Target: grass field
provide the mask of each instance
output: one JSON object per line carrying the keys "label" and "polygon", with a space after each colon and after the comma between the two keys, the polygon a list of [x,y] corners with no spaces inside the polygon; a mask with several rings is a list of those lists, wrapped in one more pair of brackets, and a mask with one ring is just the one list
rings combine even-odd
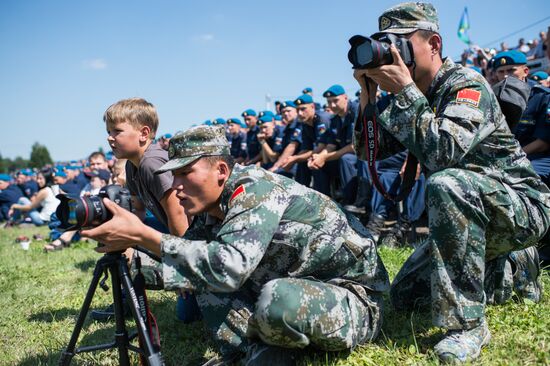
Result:
{"label": "grass field", "polygon": [[[34,240],[29,251],[25,251],[13,241],[18,235],[47,234],[46,228],[24,229],[0,229],[0,365],[55,365],[70,337],[96,262],[100,255],[92,250],[95,244],[82,242],[60,252],[42,253],[43,242]],[[550,278],[546,272],[543,279],[545,286],[545,299],[539,304],[510,302],[502,306],[489,307],[487,313],[493,338],[476,365],[550,365]],[[307,352],[298,359],[300,365],[436,365],[437,361],[431,350],[442,334],[441,330],[431,327],[429,314],[396,312],[387,306],[382,334],[374,344],[360,347],[349,353],[328,354]],[[185,325],[177,321],[175,314],[175,294],[151,290],[148,295],[152,309],[159,321],[162,343],[162,353],[167,365],[199,365],[214,354],[214,347],[201,322]],[[86,320],[78,346],[102,343],[112,339],[114,332],[114,323],[103,324]],[[72,365],[118,365],[117,353],[112,350],[78,355],[73,360]],[[392,278],[411,251],[403,250],[382,249],[381,254]],[[111,304],[110,292],[98,290],[92,304],[95,309]]]}

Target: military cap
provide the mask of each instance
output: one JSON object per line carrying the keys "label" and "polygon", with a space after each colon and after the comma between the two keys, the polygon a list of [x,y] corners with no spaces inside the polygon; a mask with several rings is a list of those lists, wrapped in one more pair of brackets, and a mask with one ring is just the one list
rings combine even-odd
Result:
{"label": "military cap", "polygon": [[244,117],[251,116],[255,116],[257,115],[255,110],[251,109],[248,109],[243,112],[242,112],[241,116]]}
{"label": "military cap", "polygon": [[515,65],[523,65],[527,63],[527,58],[522,52],[514,50],[506,51],[498,53],[494,58],[493,67],[495,70],[502,66]]}
{"label": "military cap", "polygon": [[272,111],[266,110],[265,111],[261,111],[258,115],[259,118],[266,116],[274,117],[274,113]]}
{"label": "military cap", "polygon": [[247,125],[242,121],[238,118],[229,118],[227,121],[228,124],[237,124],[241,127],[243,128],[247,128]]}
{"label": "military cap", "polygon": [[282,102],[280,106],[281,110],[288,107],[295,108],[296,108],[294,101],[291,101],[290,100]]}
{"label": "military cap", "polygon": [[280,114],[276,114],[278,115],[275,115],[274,119],[276,120],[274,121],[280,121],[282,120],[282,116]]}
{"label": "military cap", "polygon": [[332,97],[338,96],[346,93],[345,92],[344,88],[340,85],[336,84],[329,88],[323,93],[323,97],[327,98]]}
{"label": "military cap", "polygon": [[0,181],[4,181],[8,182],[11,181],[11,176],[7,174],[0,174]]}
{"label": "military cap", "polygon": [[174,136],[170,133],[167,133],[162,136],[162,137],[166,139],[169,139],[173,137]]}
{"label": "military cap", "polygon": [[211,126],[212,125],[212,121],[211,120],[207,120],[203,122],[203,125]]}
{"label": "military cap", "polygon": [[210,126],[200,125],[178,133],[170,140],[168,151],[169,161],[159,168],[155,173],[157,174],[181,168],[191,163],[204,156],[230,155],[230,147],[227,139],[225,135],[225,128],[222,126]]}
{"label": "military cap", "polygon": [[313,91],[311,87],[307,87],[302,90],[302,94],[306,94],[314,92]]}
{"label": "military cap", "polygon": [[529,78],[535,81],[543,81],[548,79],[549,77],[548,73],[547,73],[543,71],[539,71],[529,75]]}
{"label": "military cap", "polygon": [[382,32],[398,34],[407,34],[421,29],[435,32],[439,32],[439,28],[437,12],[432,4],[419,2],[405,2],[397,5],[385,11],[379,18],[379,31]]}
{"label": "military cap", "polygon": [[54,174],[54,177],[61,177],[65,178],[67,177],[66,173],[61,170],[57,170]]}
{"label": "military cap", "polygon": [[306,94],[303,94],[294,101],[295,105],[299,106],[299,105],[315,103],[313,101],[313,99],[310,95]]}
{"label": "military cap", "polygon": [[275,115],[271,114],[266,114],[260,117],[259,117],[258,121],[258,125],[260,125],[264,123],[273,122],[274,118],[275,120]]}
{"label": "military cap", "polygon": [[212,121],[212,125],[222,125],[226,124],[226,120],[222,118],[217,118],[213,120]]}

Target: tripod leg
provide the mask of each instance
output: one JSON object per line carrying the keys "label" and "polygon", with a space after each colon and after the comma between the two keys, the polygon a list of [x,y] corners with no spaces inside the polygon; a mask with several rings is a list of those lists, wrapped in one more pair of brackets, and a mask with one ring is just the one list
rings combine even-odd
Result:
{"label": "tripod leg", "polygon": [[[130,365],[130,362],[128,352],[128,346],[129,342],[128,333],[125,326],[125,323],[123,307],[123,302],[119,269],[115,264],[109,268],[111,275],[113,298],[114,311],[116,324],[115,342],[117,346],[119,355],[119,364],[123,366]],[[121,260],[120,263],[124,266],[126,266],[126,262]]]}
{"label": "tripod leg", "polygon": [[126,262],[121,260],[119,264],[120,279],[127,294],[129,303],[134,319],[135,319],[138,332],[140,338],[143,342],[148,363],[151,366],[164,365],[161,354],[160,352],[156,352],[147,330],[146,324],[141,312],[141,307],[139,303],[133,286],[130,277],[128,268]]}
{"label": "tripod leg", "polygon": [[82,306],[70,340],[66,348],[63,352],[59,361],[59,365],[66,366],[70,364],[75,354],[75,348],[81,331],[94,295],[105,268],[105,263],[101,260],[99,260],[96,265],[92,279]]}

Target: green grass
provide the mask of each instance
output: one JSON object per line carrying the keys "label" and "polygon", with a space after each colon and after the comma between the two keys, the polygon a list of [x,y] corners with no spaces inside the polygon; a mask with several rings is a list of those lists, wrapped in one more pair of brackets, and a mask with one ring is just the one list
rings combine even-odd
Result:
{"label": "green grass", "polygon": [[[33,241],[30,251],[24,251],[13,241],[18,235],[47,234],[46,229],[15,229],[0,230],[0,365],[55,365],[70,337],[96,262],[101,256],[92,250],[95,244],[82,242],[60,252],[42,253],[43,242]],[[382,334],[375,343],[360,347],[349,353],[305,352],[299,359],[299,365],[438,365],[431,350],[443,333],[431,325],[429,314],[395,312],[387,305]],[[482,352],[478,365],[550,365],[550,276],[545,272],[543,279],[545,290],[544,300],[539,305],[510,302],[505,305],[489,307],[487,313],[493,337],[490,345]],[[186,326],[175,318],[175,294],[161,291],[148,291],[150,303],[159,323],[162,341],[162,353],[167,365],[197,365],[214,354],[214,346],[201,322]],[[114,323],[103,324],[86,320],[78,346],[102,343],[112,339],[114,332]],[[77,355],[73,360],[72,365],[118,365],[116,351],[103,351]],[[381,254],[392,279],[412,250],[387,249],[382,248]],[[111,303],[111,294],[98,289],[91,308],[101,308]],[[137,357],[132,359],[137,365]]]}

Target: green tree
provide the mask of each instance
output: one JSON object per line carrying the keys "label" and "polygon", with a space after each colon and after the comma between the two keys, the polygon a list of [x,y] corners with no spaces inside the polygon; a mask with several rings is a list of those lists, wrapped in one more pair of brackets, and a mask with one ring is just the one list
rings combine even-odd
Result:
{"label": "green tree", "polygon": [[7,159],[4,159],[0,152],[0,173],[8,173],[7,163]]}
{"label": "green tree", "polygon": [[46,146],[42,145],[37,142],[35,142],[32,147],[30,158],[30,163],[31,167],[36,168],[41,168],[47,164],[53,164],[53,161],[48,150]]}

